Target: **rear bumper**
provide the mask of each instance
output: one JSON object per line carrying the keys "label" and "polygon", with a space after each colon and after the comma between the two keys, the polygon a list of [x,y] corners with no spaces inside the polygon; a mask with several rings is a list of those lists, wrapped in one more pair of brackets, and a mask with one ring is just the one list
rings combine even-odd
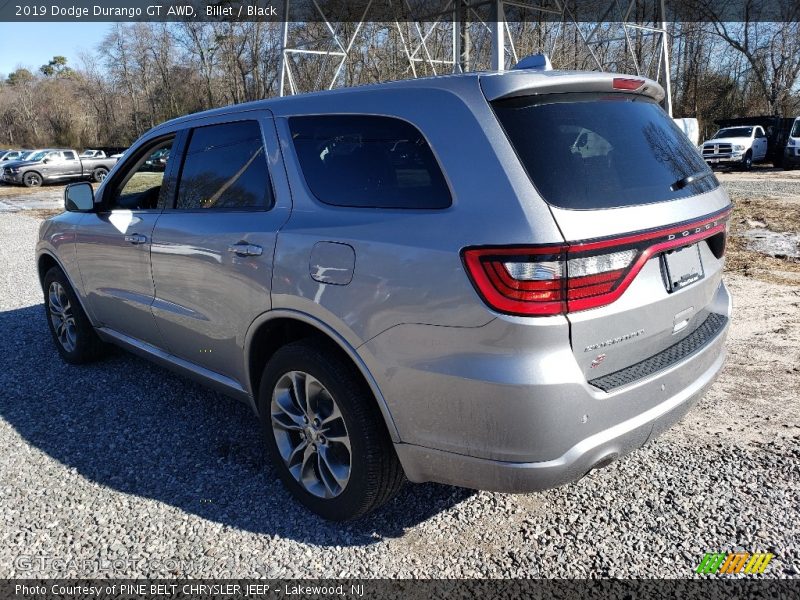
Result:
{"label": "rear bumper", "polygon": [[[728,320],[711,336],[674,363],[604,391],[586,381],[569,348],[567,333],[555,322],[529,331],[524,327],[505,327],[501,318],[481,328],[436,328],[435,339],[424,339],[423,326],[396,327],[360,349],[373,373],[381,373],[375,361],[390,354],[398,362],[377,376],[401,440],[394,446],[408,478],[415,482],[431,481],[478,489],[511,492],[538,491],[581,478],[592,469],[636,449],[680,420],[713,382],[724,364]],[[724,285],[720,284],[708,309],[724,318],[730,316],[730,298]],[[399,348],[407,348],[411,340],[418,344],[398,357]]]}
{"label": "rear bumper", "polygon": [[701,376],[681,391],[645,412],[582,440],[556,459],[539,462],[514,462],[489,460],[407,444],[396,444],[395,448],[408,478],[414,482],[432,481],[476,489],[503,492],[522,493],[547,489],[580,479],[593,469],[603,466],[638,448],[668,429],[683,417],[712,384],[722,367],[725,359],[724,343],[726,330],[702,351],[716,358]]}

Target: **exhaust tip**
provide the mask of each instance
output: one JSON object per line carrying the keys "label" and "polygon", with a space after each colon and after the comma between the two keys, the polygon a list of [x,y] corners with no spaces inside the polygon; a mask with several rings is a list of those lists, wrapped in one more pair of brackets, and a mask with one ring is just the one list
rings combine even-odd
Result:
{"label": "exhaust tip", "polygon": [[608,455],[607,455],[592,465],[587,473],[587,474],[595,470],[601,469],[606,467],[616,460],[619,456],[618,453],[613,453]]}

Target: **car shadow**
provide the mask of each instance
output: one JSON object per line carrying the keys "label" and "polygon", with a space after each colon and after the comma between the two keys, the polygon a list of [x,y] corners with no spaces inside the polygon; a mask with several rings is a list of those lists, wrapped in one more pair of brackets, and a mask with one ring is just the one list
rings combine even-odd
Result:
{"label": "car shadow", "polygon": [[316,545],[333,546],[367,545],[384,539],[402,536],[405,530],[469,498],[475,492],[436,484],[406,485],[392,502],[361,520],[344,524],[328,522],[303,509],[287,492],[268,463],[262,444],[258,421],[247,406],[127,353],[112,350],[106,359],[94,365],[76,366],[64,364],[55,350],[40,305],[0,312],[0,414],[28,443],[89,480],[122,492],[153,499],[209,520],[251,532],[274,535]]}

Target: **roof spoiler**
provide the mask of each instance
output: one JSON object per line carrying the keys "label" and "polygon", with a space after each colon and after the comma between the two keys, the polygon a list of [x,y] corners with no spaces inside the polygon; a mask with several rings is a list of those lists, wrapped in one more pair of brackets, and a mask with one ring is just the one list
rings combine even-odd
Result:
{"label": "roof spoiler", "polygon": [[480,85],[487,100],[492,101],[504,98],[545,94],[583,92],[606,93],[629,93],[640,94],[661,102],[665,95],[663,88],[654,80],[639,76],[587,71],[565,71],[524,68],[514,69],[510,71],[484,74],[480,78]]}

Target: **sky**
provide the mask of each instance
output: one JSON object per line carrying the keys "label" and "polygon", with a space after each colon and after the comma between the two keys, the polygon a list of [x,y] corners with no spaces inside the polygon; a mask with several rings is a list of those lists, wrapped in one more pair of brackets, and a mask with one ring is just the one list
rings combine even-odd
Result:
{"label": "sky", "polygon": [[41,66],[48,63],[56,54],[67,57],[69,66],[77,66],[81,51],[93,52],[111,27],[109,23],[7,23],[0,23],[0,74],[6,75],[21,66],[35,72]]}

